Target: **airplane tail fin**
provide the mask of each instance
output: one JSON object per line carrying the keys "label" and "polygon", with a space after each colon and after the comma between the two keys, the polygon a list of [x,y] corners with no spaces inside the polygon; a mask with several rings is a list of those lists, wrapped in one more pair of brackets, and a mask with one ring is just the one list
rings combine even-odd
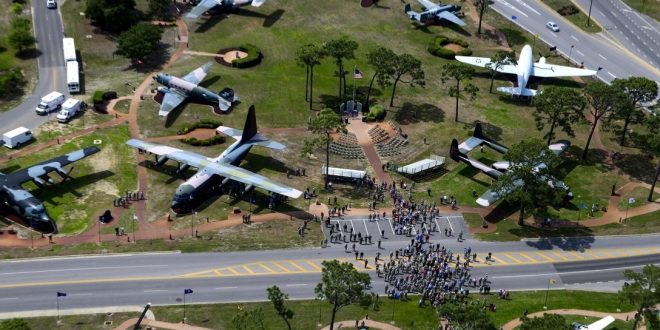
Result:
{"label": "airplane tail fin", "polygon": [[526,96],[535,96],[537,93],[537,91],[533,89],[524,88],[512,87],[498,87],[497,89],[498,91],[513,95]]}
{"label": "airplane tail fin", "polygon": [[411,20],[415,20],[420,21],[421,19],[421,14],[416,12],[412,10],[412,8],[410,4],[406,4],[404,7],[404,12],[408,15]]}
{"label": "airplane tail fin", "polygon": [[476,138],[482,140],[485,145],[500,153],[504,154],[504,153],[508,152],[508,148],[505,146],[484,135],[481,123],[478,122],[475,126],[475,129],[473,135]]}
{"label": "airplane tail fin", "polygon": [[248,141],[254,137],[257,133],[257,127],[255,109],[253,104],[249,109],[248,112],[241,138],[241,141]]}
{"label": "airplane tail fin", "polygon": [[407,13],[412,11],[412,8],[410,4],[406,4],[404,7],[404,12]]}
{"label": "airplane tail fin", "polygon": [[456,162],[461,162],[461,158],[467,158],[467,155],[466,155],[460,151],[458,145],[458,141],[455,139],[453,139],[450,148],[449,154],[450,158]]}
{"label": "airplane tail fin", "polygon": [[259,7],[265,3],[267,1],[265,0],[253,0],[251,4],[251,6],[255,7]]}

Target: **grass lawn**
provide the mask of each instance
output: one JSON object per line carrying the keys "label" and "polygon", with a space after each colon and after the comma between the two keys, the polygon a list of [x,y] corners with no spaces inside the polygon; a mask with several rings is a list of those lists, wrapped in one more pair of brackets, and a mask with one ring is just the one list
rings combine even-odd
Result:
{"label": "grass lawn", "polygon": [[[10,9],[12,5],[13,1],[9,0],[0,0],[0,8],[6,8],[0,12],[0,42],[0,72],[9,68],[18,67],[22,71],[26,84],[20,88],[20,92],[13,92],[0,97],[0,111],[6,111],[20,104],[26,97],[30,96],[35,85],[38,77],[36,54],[35,49],[25,51],[24,54],[18,54],[16,49],[10,45],[6,37],[9,33],[11,19],[14,15]],[[22,17],[29,18],[29,8],[30,4],[27,0],[22,6],[23,8]]]}
{"label": "grass lawn", "polygon": [[[428,306],[421,308],[417,306],[417,299],[413,297],[407,301],[396,301],[381,297],[379,310],[366,309],[356,305],[347,306],[337,313],[336,321],[349,320],[348,326],[352,328],[354,320],[364,318],[367,313],[370,319],[386,323],[393,321],[394,325],[403,329],[437,329],[437,315],[434,309]],[[231,319],[242,310],[257,308],[261,308],[263,312],[263,319],[266,329],[281,329],[285,327],[284,322],[276,314],[270,302],[201,305],[187,305],[186,314],[189,324],[216,329],[232,329]],[[633,306],[622,300],[620,306],[617,294],[580,291],[553,290],[548,293],[547,309],[567,309],[571,308],[607,312],[615,312],[618,306],[623,312],[632,310]],[[545,297],[545,291],[528,292],[511,292],[511,299],[506,301],[498,299],[495,295],[483,296],[473,296],[473,298],[496,304],[497,312],[489,314],[497,328],[514,319],[520,317],[525,309],[530,313],[542,311]],[[316,300],[287,301],[287,304],[295,313],[291,323],[293,329],[319,329],[318,324],[328,324],[330,317],[330,305]],[[112,321],[115,326],[128,318],[137,317],[136,313],[120,313],[109,316],[102,314],[83,316],[62,316],[64,324],[74,325],[70,329],[98,329],[106,321]],[[152,310],[157,320],[179,323],[183,315],[183,306],[153,306]],[[43,329],[51,327],[55,322],[55,317],[26,319],[33,329]],[[632,325],[626,322],[618,321],[606,329],[627,329]],[[579,320],[584,323],[593,322],[591,318],[576,316],[566,316],[569,321]]]}
{"label": "grass lawn", "polygon": [[[39,248],[32,250],[11,248],[0,250],[0,259],[39,257],[44,256],[89,254],[179,250],[183,252],[204,252],[213,251],[218,252],[248,250],[264,250],[297,247],[309,247],[320,246],[320,241],[323,236],[321,231],[315,223],[310,223],[310,228],[302,239],[297,233],[297,229],[301,225],[301,221],[272,221],[265,223],[256,223],[241,226],[230,229],[201,234],[196,239],[189,237],[172,240],[141,240],[138,233],[137,238],[137,243],[127,243],[127,237],[120,237],[115,241],[108,242],[73,245],[55,245],[45,248]],[[114,226],[124,223],[126,234],[132,236],[130,224],[125,224],[132,219],[132,212],[123,212],[128,215],[128,219],[123,218],[118,222],[112,222],[104,231],[114,233]],[[190,219],[181,220],[183,225],[190,225]]]}
{"label": "grass lawn", "polygon": [[[597,33],[602,31],[600,26],[594,22],[593,17],[591,20],[589,25],[587,25],[588,16],[587,13],[583,12],[579,6],[575,5],[573,1],[567,0],[542,0],[542,2],[546,4],[556,11],[565,6],[573,5],[580,10],[577,14],[566,16],[562,16],[566,19],[578,27],[587,32],[593,33]],[[560,30],[562,22],[555,22],[560,25]]]}
{"label": "grass lawn", "polygon": [[[648,198],[650,190],[644,187],[636,187],[631,191],[623,195],[619,201],[616,207],[620,210],[625,210],[628,208],[634,208],[638,207],[643,206],[649,203]],[[654,192],[652,198],[654,201],[660,198],[660,194]],[[631,198],[635,199],[634,203],[629,204],[629,199]]]}
{"label": "grass lawn", "polygon": [[660,21],[660,6],[657,1],[651,0],[622,0],[627,4],[632,7],[636,10],[640,12],[648,15],[654,19]]}

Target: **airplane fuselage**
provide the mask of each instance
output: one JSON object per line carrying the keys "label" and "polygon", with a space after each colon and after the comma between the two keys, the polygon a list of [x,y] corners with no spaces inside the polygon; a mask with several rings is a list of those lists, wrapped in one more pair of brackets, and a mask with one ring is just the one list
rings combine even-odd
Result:
{"label": "airplane fuselage", "polygon": [[[201,168],[196,173],[177,188],[171,203],[171,209],[178,214],[184,214],[192,212],[196,206],[208,198],[210,193],[230,181],[213,173],[212,171]],[[211,161],[218,163],[228,163],[232,165],[238,165],[244,158],[251,149],[252,144],[245,144],[238,140],[225,150],[221,155]]]}
{"label": "airplane fuselage", "polygon": [[529,79],[533,74],[533,58],[532,49],[529,45],[525,45],[522,49],[518,62],[518,72],[517,77],[518,87],[521,94],[523,89],[526,88]]}
{"label": "airplane fuselage", "polygon": [[188,97],[193,97],[211,103],[217,103],[221,96],[205,88],[177,77],[162,73],[156,75],[154,78],[157,82],[167,87],[170,92],[177,92]]}
{"label": "airplane fuselage", "polygon": [[32,227],[36,229],[44,229],[52,232],[56,232],[56,227],[54,223],[47,213],[43,203],[36,198],[28,191],[17,185],[12,185],[6,180],[6,176],[0,173],[0,200],[4,206],[12,210],[26,221]]}

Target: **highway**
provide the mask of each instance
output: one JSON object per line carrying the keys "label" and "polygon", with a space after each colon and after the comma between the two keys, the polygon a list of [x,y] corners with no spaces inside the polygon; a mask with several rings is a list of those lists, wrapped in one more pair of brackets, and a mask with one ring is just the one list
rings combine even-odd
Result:
{"label": "highway", "polygon": [[[576,64],[584,63],[586,69],[594,69],[603,68],[597,73],[597,77],[606,82],[610,82],[616,78],[625,78],[631,76],[643,76],[656,81],[660,84],[660,71],[638,57],[631,52],[621,47],[616,46],[612,41],[606,38],[601,34],[589,34],[574,26],[553,10],[539,1],[507,0],[494,0],[491,8],[511,21],[533,34],[538,33],[540,39],[549,45],[557,47],[557,51],[563,54]],[[559,25],[560,31],[555,33],[544,26],[549,21],[554,21]],[[536,47],[542,46],[538,41]],[[517,18],[512,20],[513,15]]]}
{"label": "highway", "polygon": [[[119,306],[135,306],[150,302],[158,305],[179,303],[184,289],[194,289],[194,294],[187,296],[187,302],[198,303],[265,300],[265,288],[277,284],[293,298],[314,298],[314,286],[320,281],[321,262],[332,258],[353,262],[356,268],[365,271],[363,262],[355,260],[351,251],[345,252],[343,244],[337,244],[327,248],[298,249],[219,253],[159,253],[31,259],[0,262],[0,310],[7,312],[50,310],[55,309],[56,291],[65,292],[68,296],[60,298],[60,308],[67,309]],[[551,289],[574,288],[576,284],[585,289],[591,282],[615,292],[623,282],[623,269],[638,269],[649,263],[660,264],[660,236],[654,235],[635,237],[596,237],[508,242],[480,242],[469,239],[461,243],[436,233],[435,241],[454,251],[460,251],[469,246],[478,254],[472,276],[481,277],[488,273],[493,289],[524,290],[546,289],[550,278],[556,280]],[[383,293],[384,282],[376,276],[373,266],[374,255],[379,251],[384,259],[389,259],[389,252],[406,244],[407,240],[393,239],[383,243],[383,249],[377,249],[376,244],[357,247],[369,257],[371,267],[367,270],[374,280],[373,291]],[[495,261],[487,264],[483,257],[491,251]]]}
{"label": "highway", "polygon": [[18,106],[5,112],[0,112],[0,133],[4,133],[17,127],[22,126],[33,129],[48,121],[49,116],[40,116],[35,113],[35,109],[40,101],[41,97],[53,91],[58,91],[68,96],[66,84],[66,70],[64,64],[62,45],[63,27],[59,10],[48,9],[45,1],[31,1],[31,9],[33,25],[38,53],[38,80],[32,95],[28,97]]}

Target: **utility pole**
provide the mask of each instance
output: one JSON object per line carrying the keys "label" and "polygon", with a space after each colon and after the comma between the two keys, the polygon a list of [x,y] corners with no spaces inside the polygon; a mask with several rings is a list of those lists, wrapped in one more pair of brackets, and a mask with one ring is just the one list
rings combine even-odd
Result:
{"label": "utility pole", "polygon": [[651,187],[650,192],[648,196],[648,201],[651,202],[653,201],[653,196],[655,187],[658,180],[658,178],[660,175],[660,165],[659,163],[657,170]]}
{"label": "utility pole", "polygon": [[590,17],[592,8],[593,0],[590,0],[590,3],[588,15],[587,26],[590,26]]}

